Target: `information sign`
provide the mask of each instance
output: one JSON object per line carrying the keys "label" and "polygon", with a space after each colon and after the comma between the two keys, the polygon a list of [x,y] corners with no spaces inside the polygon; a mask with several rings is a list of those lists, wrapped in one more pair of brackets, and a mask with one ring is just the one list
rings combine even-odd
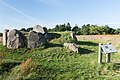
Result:
{"label": "information sign", "polygon": [[104,44],[106,45],[101,45],[101,47],[104,53],[115,53],[117,51],[113,46],[112,44]]}

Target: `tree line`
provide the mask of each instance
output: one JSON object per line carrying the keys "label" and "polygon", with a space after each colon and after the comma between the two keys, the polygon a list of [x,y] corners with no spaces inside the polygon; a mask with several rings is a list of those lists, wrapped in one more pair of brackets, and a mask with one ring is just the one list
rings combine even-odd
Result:
{"label": "tree line", "polygon": [[71,31],[71,28],[70,23],[65,24],[64,22],[64,24],[60,24],[55,26],[55,28],[50,29],[49,27],[48,31],[52,32],[57,31],[57,32],[64,31]]}
{"label": "tree line", "polygon": [[[110,27],[107,25],[101,26],[97,25],[93,25],[89,24],[83,25],[79,27],[77,24],[72,28],[70,24],[71,23],[64,24],[66,23],[62,24],[57,25],[59,24],[55,25],[55,27],[54,28],[50,28],[49,27],[48,32],[57,32],[68,31],[72,31],[77,35],[94,35],[109,34],[120,34],[120,28],[114,29]],[[21,28],[20,31],[27,32],[31,31],[31,30],[34,28],[30,27],[26,29],[25,28]],[[0,36],[3,36],[2,32],[1,34],[0,32]]]}
{"label": "tree line", "polygon": [[66,23],[68,24],[60,24],[55,26],[55,27],[47,30],[50,32],[54,32],[58,31],[56,32],[65,31],[72,31],[77,35],[95,35],[108,34],[120,34],[120,28],[116,29],[114,29],[110,27],[107,25],[101,26],[97,25],[93,25],[89,24],[83,25],[80,27],[79,28],[77,24],[72,28],[70,24],[71,23]]}

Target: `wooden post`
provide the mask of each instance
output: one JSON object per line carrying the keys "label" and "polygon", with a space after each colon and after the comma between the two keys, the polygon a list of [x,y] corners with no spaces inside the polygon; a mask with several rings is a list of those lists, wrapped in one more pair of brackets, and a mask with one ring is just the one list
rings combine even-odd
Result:
{"label": "wooden post", "polygon": [[[110,61],[110,57],[111,53],[107,53],[106,56],[106,62],[109,63]],[[108,43],[106,44],[110,44],[112,43]]]}
{"label": "wooden post", "polygon": [[109,63],[110,61],[110,57],[111,53],[107,53],[109,54],[106,54],[106,62]]}
{"label": "wooden post", "polygon": [[98,63],[102,63],[102,52],[101,45],[103,44],[99,43],[99,48],[98,52],[99,50],[98,55]]}
{"label": "wooden post", "polygon": [[3,46],[6,46],[7,44],[7,34],[9,30],[5,29],[3,33]]}

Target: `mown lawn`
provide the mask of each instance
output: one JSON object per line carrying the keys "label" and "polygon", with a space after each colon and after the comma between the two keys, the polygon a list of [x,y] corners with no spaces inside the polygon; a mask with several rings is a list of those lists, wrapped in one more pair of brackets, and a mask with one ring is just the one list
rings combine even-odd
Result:
{"label": "mown lawn", "polygon": [[[65,32],[67,33],[56,33],[62,35],[60,36],[52,39],[47,47],[38,48],[34,49],[21,48],[21,49],[10,50],[2,46],[2,42],[0,45],[0,79],[3,80],[120,80],[120,56],[119,52],[115,53],[111,55],[111,63],[105,63],[105,54],[103,57],[103,62],[102,64],[98,64],[97,62],[98,52],[98,42],[101,42],[98,40],[82,40],[77,43],[80,45],[80,53],[75,53],[70,51],[62,46],[63,43],[66,42],[71,42],[71,40],[69,36],[69,33]],[[117,48],[118,50],[118,45]]]}

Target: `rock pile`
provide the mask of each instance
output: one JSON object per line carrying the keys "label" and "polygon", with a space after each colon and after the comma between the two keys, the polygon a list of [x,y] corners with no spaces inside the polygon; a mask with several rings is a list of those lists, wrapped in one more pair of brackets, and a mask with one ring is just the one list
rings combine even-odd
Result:
{"label": "rock pile", "polygon": [[29,48],[37,48],[42,46],[46,44],[47,42],[46,38],[48,31],[47,33],[47,28],[44,28],[38,25],[36,25],[33,29],[33,31],[30,31],[28,37],[26,37],[19,31],[15,29],[11,30],[5,30],[3,34],[3,45],[6,46],[7,46],[7,48],[11,49],[15,49],[25,47],[25,46]]}

